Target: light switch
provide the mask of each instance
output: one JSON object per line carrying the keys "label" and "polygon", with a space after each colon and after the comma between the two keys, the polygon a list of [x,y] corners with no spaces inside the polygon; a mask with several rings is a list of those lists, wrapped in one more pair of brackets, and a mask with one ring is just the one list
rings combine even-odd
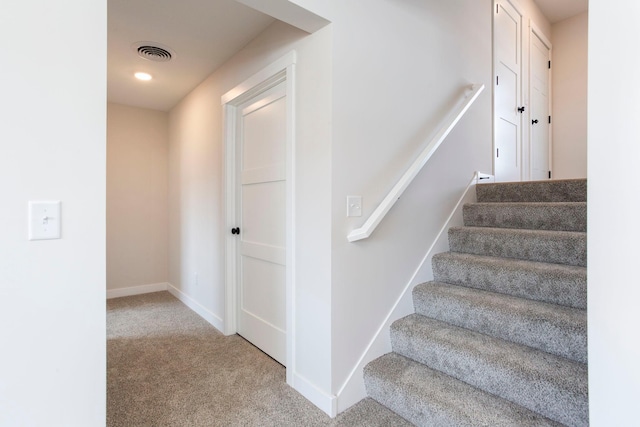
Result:
{"label": "light switch", "polygon": [[362,216],[362,196],[347,196],[347,217],[358,217]]}
{"label": "light switch", "polygon": [[61,201],[43,202],[29,201],[29,240],[38,240],[59,239],[61,236]]}

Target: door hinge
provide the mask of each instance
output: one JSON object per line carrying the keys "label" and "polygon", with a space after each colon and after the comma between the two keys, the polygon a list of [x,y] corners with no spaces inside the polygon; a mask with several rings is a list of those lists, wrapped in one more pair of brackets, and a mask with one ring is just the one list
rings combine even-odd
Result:
{"label": "door hinge", "polygon": [[551,69],[551,61],[548,61],[548,68]]}
{"label": "door hinge", "polygon": [[548,116],[548,123],[551,124],[551,116]]}
{"label": "door hinge", "polygon": [[548,174],[549,179],[551,179],[551,171],[549,171]]}
{"label": "door hinge", "polygon": [[499,148],[495,150],[497,151],[496,157],[499,157]]}
{"label": "door hinge", "polygon": [[496,85],[499,85],[499,76],[496,76]]}

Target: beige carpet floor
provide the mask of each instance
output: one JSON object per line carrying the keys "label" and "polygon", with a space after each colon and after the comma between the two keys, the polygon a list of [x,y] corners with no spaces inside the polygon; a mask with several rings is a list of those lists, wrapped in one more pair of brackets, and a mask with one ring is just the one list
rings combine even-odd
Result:
{"label": "beige carpet floor", "polygon": [[286,384],[284,368],[239,336],[226,337],[167,292],[156,293],[107,300],[108,369],[107,382],[107,427],[167,426],[188,427],[211,426],[411,426],[406,421],[370,399],[366,399],[332,420]]}

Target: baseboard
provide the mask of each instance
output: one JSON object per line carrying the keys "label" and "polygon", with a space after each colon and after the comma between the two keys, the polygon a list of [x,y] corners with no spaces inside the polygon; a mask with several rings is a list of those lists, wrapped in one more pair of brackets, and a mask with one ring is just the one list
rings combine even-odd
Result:
{"label": "baseboard", "polygon": [[337,400],[336,396],[327,394],[318,388],[307,379],[295,373],[294,372],[293,388],[308,400],[332,418],[334,418],[337,414]]}
{"label": "baseboard", "polygon": [[470,191],[475,188],[480,173],[476,172],[422,260],[383,322],[380,326],[356,365],[337,394],[337,413],[342,412],[366,397],[366,392],[363,377],[363,369],[371,361],[391,351],[390,337],[388,332],[393,322],[414,312],[411,289],[416,285],[433,279],[431,260],[435,254],[449,250],[448,239],[448,229],[453,226],[462,225],[462,208],[464,204],[476,201],[475,191]]}
{"label": "baseboard", "polygon": [[107,299],[111,299],[116,298],[143,294],[164,291],[168,289],[169,284],[165,282],[161,283],[142,285],[124,288],[108,289],[106,293]]}
{"label": "baseboard", "polygon": [[224,331],[224,321],[219,317],[207,309],[194,299],[183,292],[168,282],[167,286],[167,290],[175,297],[218,330],[220,332]]}

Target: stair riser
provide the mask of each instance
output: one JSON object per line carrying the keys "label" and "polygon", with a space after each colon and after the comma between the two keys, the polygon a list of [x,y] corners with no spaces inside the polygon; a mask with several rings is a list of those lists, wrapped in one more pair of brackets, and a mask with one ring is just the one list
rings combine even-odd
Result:
{"label": "stair riser", "polygon": [[523,426],[538,427],[562,427],[556,423],[517,405],[481,391],[468,385],[397,354],[390,353],[374,361],[364,368],[364,377],[367,393],[379,402],[418,426],[459,427],[476,427],[480,426],[503,427]]}
{"label": "stair riser", "polygon": [[454,325],[535,348],[583,363],[587,362],[587,351],[586,314],[583,310],[573,309],[480,291],[437,283],[428,283],[414,287],[413,298],[416,313]]}
{"label": "stair riser", "polygon": [[428,328],[414,320],[422,316],[413,315],[393,323],[391,331],[391,339],[393,350],[397,353],[493,394],[518,404],[558,422],[571,426],[588,426],[587,374],[585,366],[550,354],[535,351],[511,344],[458,328],[457,330],[438,322],[432,322]]}
{"label": "stair riser", "polygon": [[587,184],[586,180],[563,180],[561,181],[542,181],[510,183],[480,184],[476,186],[476,191],[478,202],[587,202]]}
{"label": "stair riser", "polygon": [[468,204],[463,207],[464,226],[543,230],[573,231],[586,232],[586,203],[560,204],[521,204],[484,203],[482,204]]}
{"label": "stair riser", "polygon": [[582,266],[586,266],[586,233],[570,232],[519,230],[512,230],[493,228],[461,227],[454,227],[449,230],[450,251],[498,257],[513,258],[534,261]]}
{"label": "stair riser", "polygon": [[519,297],[584,309],[587,307],[587,286],[586,269],[579,267],[511,260],[504,260],[500,258],[480,257],[466,254],[448,253],[443,253],[434,255],[432,263],[435,281],[512,295]]}

